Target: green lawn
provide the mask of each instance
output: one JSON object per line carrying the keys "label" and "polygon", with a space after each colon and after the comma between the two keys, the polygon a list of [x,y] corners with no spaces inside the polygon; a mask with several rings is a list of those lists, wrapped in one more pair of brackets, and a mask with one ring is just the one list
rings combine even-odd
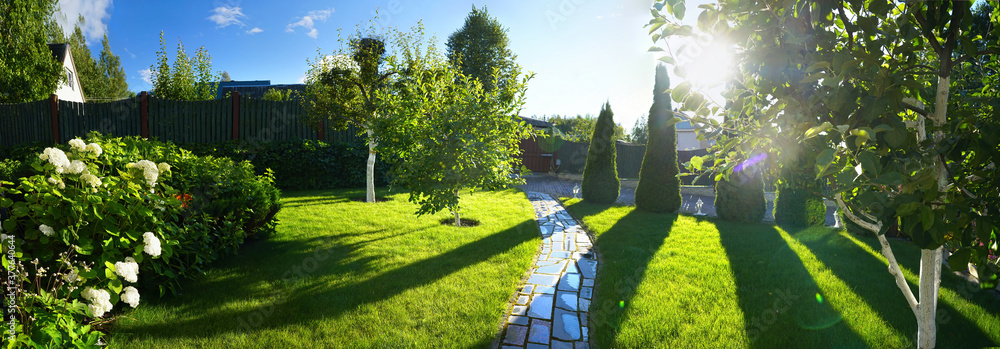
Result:
{"label": "green lawn", "polygon": [[[596,245],[602,260],[591,310],[592,339],[597,348],[684,348],[688,347],[753,348],[888,348],[913,347],[917,323],[888,272],[875,238],[863,238],[827,228],[785,230],[769,225],[746,225],[680,215],[643,213],[630,207],[595,205],[568,199],[566,208],[597,236]],[[978,294],[959,278],[948,273],[943,279],[939,308],[938,348],[962,348],[1000,345],[1000,301],[984,292]],[[904,242],[893,241],[893,249],[912,287],[917,281],[919,250]]]}
{"label": "green lawn", "polygon": [[482,192],[463,198],[463,218],[477,219],[483,224],[469,229],[441,225],[439,221],[450,216],[446,211],[433,216],[415,217],[416,206],[407,202],[407,194],[391,195],[392,201],[372,204],[350,201],[348,197],[363,197],[364,191],[349,191],[317,191],[285,193],[278,234],[270,240],[248,243],[237,256],[221,260],[200,279],[186,284],[184,295],[156,300],[154,295],[143,295],[143,303],[137,309],[125,312],[114,326],[109,340],[113,348],[223,348],[238,347],[271,348],[303,347],[316,348],[465,348],[486,346],[494,339],[507,303],[533,261],[540,239],[532,208],[522,191]]}

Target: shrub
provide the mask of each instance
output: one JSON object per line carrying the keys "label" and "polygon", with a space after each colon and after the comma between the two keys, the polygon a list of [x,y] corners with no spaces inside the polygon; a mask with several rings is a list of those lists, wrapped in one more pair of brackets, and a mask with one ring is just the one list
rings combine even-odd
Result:
{"label": "shrub", "polygon": [[616,201],[620,193],[620,181],[617,174],[616,161],[616,147],[614,135],[614,128],[613,113],[608,102],[603,107],[598,118],[588,152],[581,185],[583,199],[595,203],[611,204]]}
{"label": "shrub", "polygon": [[821,196],[815,194],[807,189],[799,189],[783,186],[778,188],[777,194],[774,204],[774,213],[775,223],[779,225],[798,226],[821,226],[825,224],[826,214],[826,206]]}
{"label": "shrub", "polygon": [[763,182],[759,174],[747,173],[752,171],[745,171],[732,174],[728,180],[724,179],[717,181],[715,187],[716,195],[714,203],[717,214],[720,218],[734,222],[747,223],[761,223],[766,211],[766,203],[763,190]]}
{"label": "shrub", "polygon": [[[159,289],[161,296],[167,289],[178,294],[180,278],[192,276],[223,253],[233,253],[247,236],[266,236],[275,230],[279,196],[271,176],[255,176],[252,165],[224,158],[198,157],[172,144],[144,140],[134,137],[104,139],[93,132],[86,142],[77,138],[69,142],[71,147],[47,147],[32,165],[33,174],[19,179],[16,187],[9,181],[0,182],[0,207],[9,208],[10,216],[0,224],[4,233],[3,252],[17,255],[16,278],[4,280],[5,286],[22,290],[18,305],[16,345],[52,344],[81,347],[92,346],[96,340],[95,327],[81,324],[102,325],[100,319],[122,302],[138,306],[139,290]],[[27,262],[35,266],[32,272],[23,267]]]}
{"label": "shrub", "polygon": [[673,116],[669,94],[665,92],[670,88],[670,83],[666,68],[662,65],[658,65],[656,71],[656,81],[654,89],[654,102],[650,109],[648,120],[648,139],[639,174],[639,180],[635,193],[635,200],[636,208],[653,212],[674,212],[680,208],[682,201],[680,191],[679,168],[677,160],[677,143],[675,126],[666,124]]}
{"label": "shrub", "polygon": [[[185,144],[180,146],[198,155],[210,155],[230,158],[236,161],[251,161],[258,175],[263,175],[267,169],[273,170],[275,183],[279,188],[288,190],[350,188],[363,188],[365,184],[365,169],[368,152],[367,145],[360,142],[347,143],[343,142],[329,143],[313,140],[291,140],[293,141],[259,142],[231,141],[205,144]],[[393,160],[383,157],[376,164],[376,185],[384,186],[389,184],[389,172]]]}

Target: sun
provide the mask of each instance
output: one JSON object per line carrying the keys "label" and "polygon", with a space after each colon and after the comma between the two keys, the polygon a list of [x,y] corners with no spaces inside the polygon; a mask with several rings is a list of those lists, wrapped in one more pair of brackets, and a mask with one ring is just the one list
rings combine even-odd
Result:
{"label": "sun", "polygon": [[697,87],[704,88],[711,88],[719,86],[728,79],[734,61],[729,46],[720,41],[693,41],[685,46],[678,54],[677,65],[687,72],[685,79]]}

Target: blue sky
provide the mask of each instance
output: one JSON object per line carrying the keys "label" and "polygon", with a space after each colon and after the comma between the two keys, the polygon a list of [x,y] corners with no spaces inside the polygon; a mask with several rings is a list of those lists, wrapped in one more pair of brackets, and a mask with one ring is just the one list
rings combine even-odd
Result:
{"label": "blue sky", "polygon": [[[212,55],[213,70],[227,71],[234,80],[270,80],[275,84],[301,82],[307,69],[307,59],[314,58],[319,47],[325,53],[332,53],[337,47],[337,29],[344,28],[346,34],[354,33],[356,26],[373,18],[377,8],[382,16],[379,25],[408,29],[422,19],[427,34],[436,36],[442,51],[449,35],[460,28],[473,5],[483,6],[509,30],[510,47],[523,67],[537,74],[529,83],[526,104],[521,114],[527,116],[597,114],[605,100],[609,100],[617,122],[630,129],[638,117],[647,112],[651,103],[656,55],[646,51],[652,43],[643,26],[650,18],[650,0],[557,0],[457,1],[382,0],[374,1],[203,1],[185,0],[162,2],[95,0],[60,0],[61,13],[74,20],[81,13],[88,20],[84,28],[93,52],[100,52],[100,37],[107,32],[114,53],[121,57],[131,90],[142,91],[152,88],[142,75],[156,60],[160,31],[164,31],[169,59],[173,59],[179,38],[190,55],[202,45]],[[72,27],[73,23],[63,20],[64,27]],[[689,13],[688,21],[697,17]]]}

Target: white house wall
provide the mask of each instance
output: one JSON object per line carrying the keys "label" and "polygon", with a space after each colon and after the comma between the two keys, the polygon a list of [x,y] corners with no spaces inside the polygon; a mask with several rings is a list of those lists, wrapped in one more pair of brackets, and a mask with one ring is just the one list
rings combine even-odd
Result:
{"label": "white house wall", "polygon": [[61,83],[55,93],[60,100],[63,100],[77,102],[84,102],[84,98],[82,90],[82,86],[79,79],[71,53],[68,47],[63,64],[63,70],[64,74],[68,71],[72,73],[72,77]]}

